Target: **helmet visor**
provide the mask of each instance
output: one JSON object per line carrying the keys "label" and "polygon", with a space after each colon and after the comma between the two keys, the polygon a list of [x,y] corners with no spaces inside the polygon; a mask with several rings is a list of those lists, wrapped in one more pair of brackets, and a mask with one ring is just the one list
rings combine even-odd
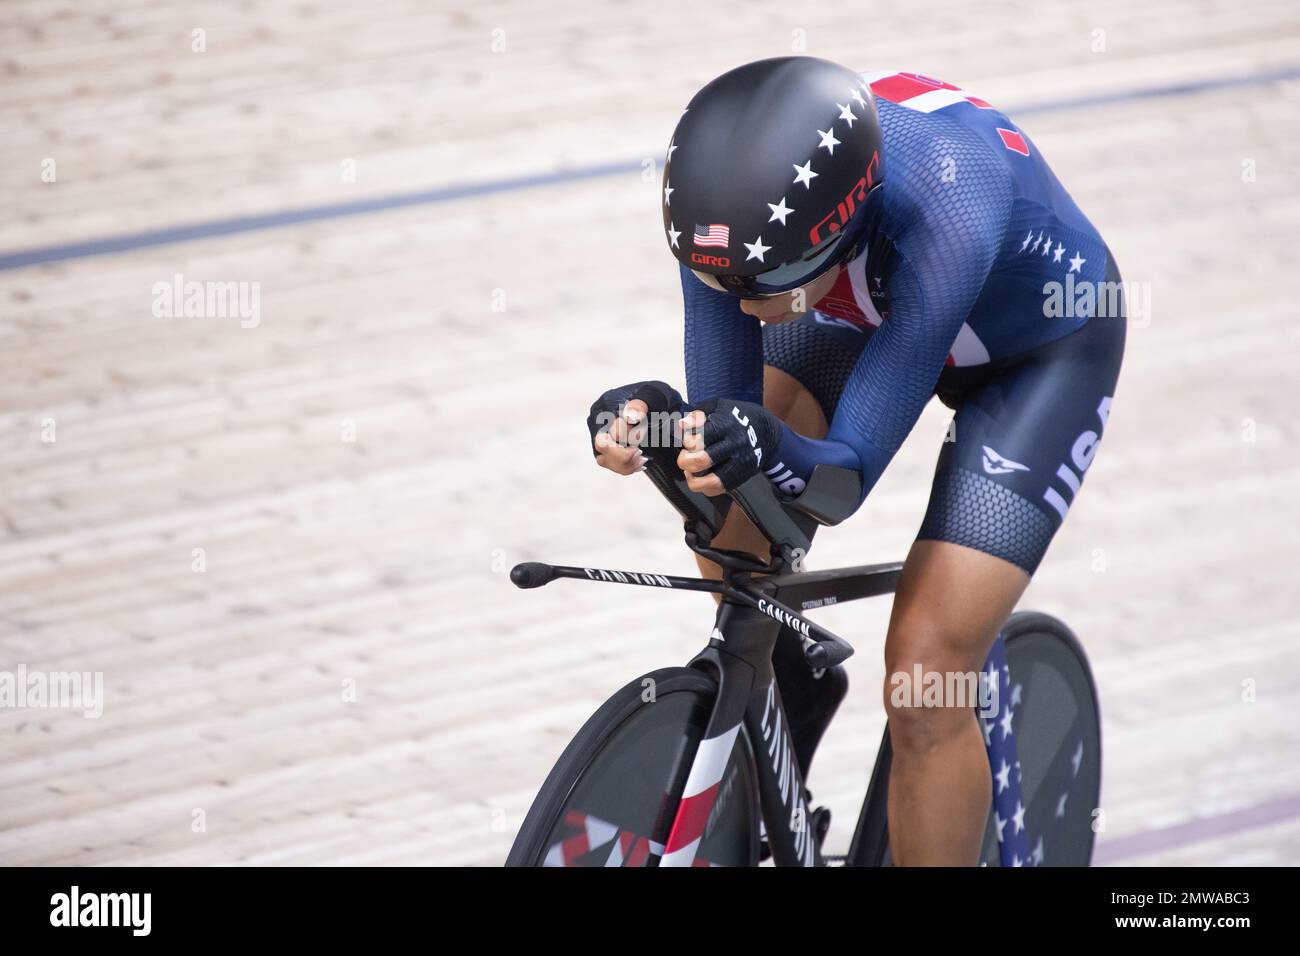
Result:
{"label": "helmet visor", "polygon": [[808,284],[836,265],[848,260],[859,248],[868,218],[864,211],[868,205],[865,201],[847,225],[809,249],[800,257],[756,275],[746,276],[715,275],[697,270],[691,270],[703,283],[715,289],[742,298],[767,298],[784,294]]}

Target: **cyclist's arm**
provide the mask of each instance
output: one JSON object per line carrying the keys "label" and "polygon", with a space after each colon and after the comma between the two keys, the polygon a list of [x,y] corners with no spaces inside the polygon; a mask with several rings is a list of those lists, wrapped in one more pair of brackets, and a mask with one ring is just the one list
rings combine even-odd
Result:
{"label": "cyclist's arm", "polygon": [[706,286],[682,265],[680,269],[685,313],[685,367],[689,406],[711,398],[724,397],[762,404],[763,352],[760,320],[741,312],[739,299]]}
{"label": "cyclist's arm", "polygon": [[1012,197],[1010,178],[994,159],[977,153],[964,159],[958,183],[943,183],[931,173],[923,194],[901,197],[925,213],[915,216],[896,242],[900,260],[890,282],[890,316],[869,340],[846,384],[825,440],[810,439],[785,428],[776,457],[806,480],[815,466],[823,462],[856,468],[862,479],[860,499],[865,499],[927,404],[955,339],[979,295],[998,252]]}

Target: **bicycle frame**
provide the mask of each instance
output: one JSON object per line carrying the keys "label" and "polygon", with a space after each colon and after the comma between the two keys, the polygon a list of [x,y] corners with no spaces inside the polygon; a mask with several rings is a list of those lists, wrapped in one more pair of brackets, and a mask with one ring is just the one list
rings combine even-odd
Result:
{"label": "bicycle frame", "polygon": [[[659,865],[690,867],[716,805],[728,792],[722,778],[742,726],[754,751],[762,818],[775,865],[813,866],[822,864],[820,849],[809,830],[804,788],[772,664],[772,653],[782,627],[788,627],[805,638],[805,654],[811,667],[833,666],[853,653],[850,644],[803,616],[801,611],[894,592],[902,566],[899,562],[808,572],[793,572],[754,579],[747,573],[729,573],[721,580],[529,563],[517,565],[510,576],[518,587],[532,588],[563,577],[602,582],[719,593],[722,597],[708,645],[687,665],[707,671],[718,683],[718,693],[704,735],[694,753]],[[1031,856],[1023,830],[1003,833],[1001,828],[1024,813],[1019,779],[1002,768],[1018,768],[1008,668],[1003,637],[999,634],[983,668],[998,680],[998,712],[992,717],[979,717],[993,773],[1003,769],[993,796],[1001,862],[1003,866],[1024,865]],[[851,861],[878,860],[883,852],[890,747],[886,736],[864,801],[847,859]]]}
{"label": "bicycle frame", "polygon": [[688,666],[707,669],[718,682],[718,694],[704,734],[694,756],[659,866],[690,866],[720,794],[727,792],[722,777],[743,724],[754,751],[761,811],[775,864],[812,866],[822,862],[808,828],[803,783],[788,730],[771,660],[781,624],[753,608],[726,601],[720,607],[708,646]]}
{"label": "bicycle frame", "polygon": [[760,805],[770,850],[775,865],[814,866],[822,864],[820,850],[810,831],[804,787],[771,659],[782,626],[787,626],[808,638],[822,630],[785,606],[792,603],[802,609],[893,592],[901,566],[893,564],[768,577],[745,589],[759,604],[738,603],[736,597],[727,595],[719,607],[709,645],[687,665],[708,670],[719,684],[718,697],[690,769],[660,866],[690,866],[718,797],[725,790],[722,778],[742,723],[753,747],[758,779]]}

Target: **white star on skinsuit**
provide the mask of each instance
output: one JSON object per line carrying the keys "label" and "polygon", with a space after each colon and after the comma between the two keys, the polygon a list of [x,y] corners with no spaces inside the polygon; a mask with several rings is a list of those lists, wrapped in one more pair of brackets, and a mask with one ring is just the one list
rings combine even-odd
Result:
{"label": "white star on skinsuit", "polygon": [[786,198],[784,195],[777,204],[767,204],[772,212],[769,222],[775,221],[779,220],[782,225],[786,225],[786,217],[795,210],[785,205]]}
{"label": "white star on skinsuit", "polygon": [[823,147],[828,149],[829,154],[833,156],[833,150],[836,145],[840,145],[840,141],[835,138],[833,131],[833,123],[832,129],[827,131],[816,130],[821,137],[821,141],[819,144],[819,148]]}
{"label": "white star on skinsuit", "polygon": [[1022,685],[1018,683],[1013,686],[1012,690],[1011,705],[1013,708],[1020,705],[1022,698]]}
{"label": "white star on skinsuit", "polygon": [[1053,240],[1049,236],[1045,245],[1043,249],[1042,255],[1045,256],[1050,253]]}
{"label": "white star on skinsuit", "polygon": [[1073,775],[1077,776],[1083,755],[1083,743],[1080,739],[1076,750],[1072,758]]}
{"label": "white star on skinsuit", "polygon": [[679,248],[678,238],[682,232],[675,229],[674,224],[670,221],[668,232],[670,243],[673,248]]}
{"label": "white star on skinsuit", "polygon": [[764,254],[773,247],[763,245],[762,240],[760,235],[754,243],[742,243],[749,252],[746,261],[756,258],[761,262],[764,262]]}
{"label": "white star on skinsuit", "polygon": [[797,164],[792,164],[796,172],[794,184],[803,183],[807,189],[811,189],[811,179],[820,175],[812,171],[811,160],[801,166]]}
{"label": "white star on skinsuit", "polygon": [[1059,263],[1065,249],[1063,245],[1059,243],[1054,251],[1053,263]]}
{"label": "white star on skinsuit", "polygon": [[1059,819],[1063,818],[1065,814],[1066,803],[1068,798],[1068,790],[1061,795],[1056,811],[1056,817]]}
{"label": "white star on skinsuit", "polygon": [[1017,854],[1013,854],[1012,867],[1023,867],[1023,860],[1022,862]]}
{"label": "white star on skinsuit", "polygon": [[998,783],[998,793],[1001,793],[1009,787],[1009,782],[1011,767],[1003,758],[1000,771],[995,776]]}
{"label": "white star on skinsuit", "polygon": [[980,721],[982,731],[984,736],[986,748],[991,745],[991,736],[993,725],[993,721],[986,719]]}
{"label": "white star on skinsuit", "polygon": [[1024,828],[1024,822],[1025,808],[1022,803],[1018,800],[1016,813],[1012,816],[1012,821],[1015,825],[1015,833],[1023,832]]}
{"label": "white star on skinsuit", "polygon": [[997,831],[997,839],[998,843],[1003,843],[1003,831],[1007,822],[1008,821],[1002,819],[995,811],[995,824]]}
{"label": "white star on skinsuit", "polygon": [[1007,739],[1012,734],[1012,711],[1009,707],[1000,722],[1003,732],[1003,740]]}
{"label": "white star on skinsuit", "polygon": [[671,193],[675,189],[665,184],[664,193],[664,199],[665,205],[670,205],[670,197]]}
{"label": "white star on skinsuit", "polygon": [[1041,243],[1043,236],[1044,235],[1040,232],[1037,239],[1033,243],[1030,249],[1031,254],[1036,253]]}
{"label": "white star on skinsuit", "polygon": [[1028,233],[1024,240],[1023,240],[1019,250],[1020,252],[1024,252],[1028,246],[1033,236],[1032,228]]}
{"label": "white star on skinsuit", "polygon": [[855,99],[859,106],[866,107],[866,102],[863,98],[860,91],[856,88],[851,88],[850,92],[853,98]]}
{"label": "white star on skinsuit", "polygon": [[845,120],[851,128],[857,116],[852,112],[850,104],[839,104],[838,101],[835,105],[840,108],[840,113],[837,119]]}
{"label": "white star on skinsuit", "polygon": [[1081,265],[1088,260],[1079,257],[1077,250],[1075,255],[1070,261],[1070,268],[1067,272],[1081,271]]}
{"label": "white star on skinsuit", "polygon": [[1035,866],[1041,866],[1044,861],[1043,842],[1041,834],[1032,852],[1032,858]]}
{"label": "white star on skinsuit", "polygon": [[671,161],[671,157],[677,147],[671,141],[667,152],[666,161]]}

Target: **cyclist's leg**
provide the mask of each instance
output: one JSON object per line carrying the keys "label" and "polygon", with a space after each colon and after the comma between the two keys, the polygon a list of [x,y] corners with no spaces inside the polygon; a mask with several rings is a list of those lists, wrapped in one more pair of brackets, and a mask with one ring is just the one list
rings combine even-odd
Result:
{"label": "cyclist's leg", "polygon": [[913,683],[919,666],[921,674],[965,674],[979,673],[998,630],[1016,604],[1030,578],[1023,570],[998,558],[949,542],[917,539],[909,552],[894,601],[885,651],[886,668],[885,699],[892,748],[888,808],[891,853],[896,865],[972,865],[977,862],[990,803],[991,783],[989,764],[972,706],[919,707],[910,701],[894,697],[898,687],[890,678],[900,674]]}
{"label": "cyclist's leg", "polygon": [[940,708],[914,707],[894,698],[888,675],[936,672],[943,674],[979,672],[998,630],[1025,588],[1080,486],[1106,422],[1122,356],[1125,330],[1123,316],[1097,315],[1080,331],[1036,350],[1015,366],[999,373],[963,400],[957,411],[955,437],[941,452],[927,515],[900,578],[887,641],[885,699],[893,748],[889,801],[890,840],[895,860],[907,865],[976,863],[990,801],[991,781],[982,735],[970,704]]}

